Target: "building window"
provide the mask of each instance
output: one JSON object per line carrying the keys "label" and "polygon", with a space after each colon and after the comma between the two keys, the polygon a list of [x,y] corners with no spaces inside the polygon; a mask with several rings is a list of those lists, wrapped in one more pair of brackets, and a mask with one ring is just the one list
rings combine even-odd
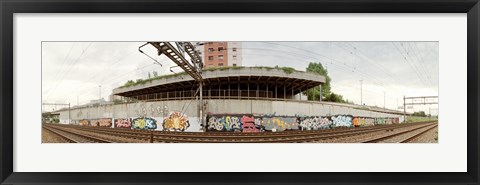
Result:
{"label": "building window", "polygon": [[237,64],[233,64],[233,66],[237,66]]}
{"label": "building window", "polygon": [[223,52],[224,48],[222,47],[218,47],[218,51],[221,52]]}
{"label": "building window", "polygon": [[237,58],[237,56],[235,55],[233,55],[233,60],[236,60]]}
{"label": "building window", "polygon": [[212,48],[208,48],[209,53],[210,52],[213,52],[215,50]]}
{"label": "building window", "polygon": [[208,60],[214,60],[214,56],[208,56]]}
{"label": "building window", "polygon": [[224,56],[222,55],[218,55],[218,59],[221,60],[223,60]]}
{"label": "building window", "polygon": [[223,63],[218,63],[218,66],[223,66]]}
{"label": "building window", "polygon": [[235,52],[237,51],[237,48],[232,48],[232,51]]}

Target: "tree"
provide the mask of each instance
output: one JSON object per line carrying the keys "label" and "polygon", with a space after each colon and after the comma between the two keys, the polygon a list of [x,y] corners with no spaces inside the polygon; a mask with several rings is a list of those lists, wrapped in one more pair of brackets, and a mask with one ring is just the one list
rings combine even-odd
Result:
{"label": "tree", "polygon": [[152,72],[154,77],[158,77],[158,75],[157,71],[154,71]]}
{"label": "tree", "polygon": [[420,112],[415,112],[414,111],[413,116],[426,117],[427,116],[424,111],[418,111]]}
{"label": "tree", "polygon": [[347,101],[343,100],[343,96],[338,94],[336,94],[332,92],[330,94],[325,97],[324,101],[335,102],[343,103],[347,103]]}
{"label": "tree", "polygon": [[[353,104],[353,102],[349,102],[348,100],[344,100],[342,95],[331,92],[331,90],[330,83],[331,79],[328,75],[328,71],[325,69],[321,63],[310,62],[306,70],[308,72],[324,76],[326,80],[325,84],[322,84],[321,88],[322,92],[322,100],[325,101],[331,102],[348,103]],[[320,87],[313,87],[315,88],[307,89],[306,93],[308,100],[317,101],[319,100],[320,91]]]}
{"label": "tree", "polygon": [[[328,71],[325,69],[321,63],[318,63],[310,62],[306,70],[308,72],[321,75],[326,77],[326,83],[322,85],[322,99],[323,99],[330,95],[331,91],[330,84],[331,79],[328,75]],[[308,100],[319,101],[320,87],[315,87],[308,90],[307,90],[306,94],[308,98]]]}

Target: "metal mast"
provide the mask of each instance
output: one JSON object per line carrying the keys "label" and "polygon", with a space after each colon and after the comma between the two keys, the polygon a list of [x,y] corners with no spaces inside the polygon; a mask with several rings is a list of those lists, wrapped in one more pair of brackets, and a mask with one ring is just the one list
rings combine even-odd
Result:
{"label": "metal mast", "polygon": [[[201,57],[195,49],[195,46],[188,42],[175,42],[180,51],[177,50],[173,45],[168,42],[149,42],[139,47],[139,51],[143,53],[140,48],[148,44],[154,46],[157,50],[159,55],[163,54],[185,71],[189,75],[199,84],[199,94],[200,104],[199,109],[200,119],[205,131],[206,129],[206,125],[204,119],[205,104],[203,102],[203,82],[202,71],[203,65]],[[191,59],[191,63],[186,59],[183,52],[187,53]]]}

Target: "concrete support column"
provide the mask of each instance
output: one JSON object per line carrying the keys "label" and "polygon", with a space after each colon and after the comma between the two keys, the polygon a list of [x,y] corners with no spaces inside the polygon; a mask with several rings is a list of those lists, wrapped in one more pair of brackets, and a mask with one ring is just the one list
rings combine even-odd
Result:
{"label": "concrete support column", "polygon": [[323,86],[319,85],[319,100],[321,103],[322,99],[322,87]]}

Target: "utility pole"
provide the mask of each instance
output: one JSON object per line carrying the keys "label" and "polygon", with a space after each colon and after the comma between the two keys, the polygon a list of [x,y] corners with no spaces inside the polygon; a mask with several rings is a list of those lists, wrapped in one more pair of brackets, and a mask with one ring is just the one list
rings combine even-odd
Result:
{"label": "utility pole", "polygon": [[99,86],[99,102],[100,104],[101,96],[101,83]]}
{"label": "utility pole", "polygon": [[320,83],[319,88],[319,102],[323,101],[322,100],[322,87]]}
{"label": "utility pole", "polygon": [[363,80],[364,79],[360,80],[361,94],[361,104],[363,107],[363,95],[362,92],[363,94],[362,90],[363,92],[362,85]]}
{"label": "utility pole", "polygon": [[404,114],[404,122],[406,122],[406,107],[405,103],[406,105],[405,100],[405,95],[403,99],[404,101],[403,100]]}
{"label": "utility pole", "polygon": [[384,106],[383,107],[385,111],[386,98],[386,92],[384,90]]}

